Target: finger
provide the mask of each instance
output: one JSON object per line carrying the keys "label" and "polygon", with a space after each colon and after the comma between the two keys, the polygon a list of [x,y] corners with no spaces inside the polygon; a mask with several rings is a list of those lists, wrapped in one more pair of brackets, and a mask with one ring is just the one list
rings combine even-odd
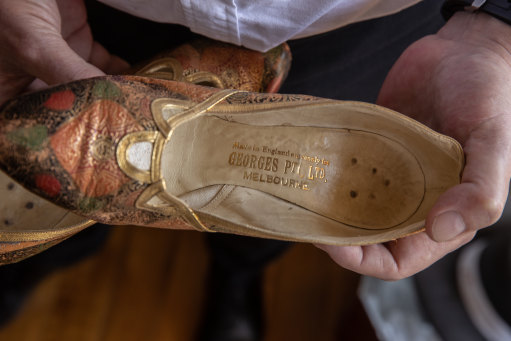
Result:
{"label": "finger", "polygon": [[375,277],[386,280],[397,280],[408,277],[424,269],[450,252],[469,242],[473,237],[475,233],[465,233],[458,238],[449,242],[441,243],[434,242],[426,233],[420,233],[384,244],[378,244],[363,246],[348,246],[342,247],[330,245],[317,245],[318,247],[327,252],[336,263],[345,268],[361,274]]}
{"label": "finger", "polygon": [[28,56],[28,66],[29,72],[46,83],[50,85],[68,82],[80,79],[104,75],[100,69],[89,63],[75,52],[60,36],[54,36],[48,38],[42,46],[38,46],[34,48],[35,52]]}
{"label": "finger", "polygon": [[464,148],[466,156],[466,165],[464,170],[461,184],[450,189],[439,198],[430,212],[426,221],[426,229],[431,238],[437,241],[447,241],[466,231],[474,231],[492,225],[500,218],[507,198],[510,174],[509,167],[510,148],[506,146],[508,138],[499,133],[491,133],[486,131],[483,138],[478,137],[478,132],[474,132]]}
{"label": "finger", "polygon": [[26,88],[24,91],[26,92],[30,92],[37,91],[47,88],[48,86],[47,84],[39,79],[36,79],[30,83]]}
{"label": "finger", "polygon": [[90,57],[90,63],[94,65],[100,69],[107,74],[121,74],[125,72],[130,68],[130,64],[117,56],[110,54],[100,43],[94,42],[91,52]]}
{"label": "finger", "polygon": [[[93,40],[92,34],[86,21],[82,26],[65,36],[64,35],[66,41],[72,50],[74,51],[82,58],[98,68],[106,74],[117,74],[121,73],[129,68],[129,64],[122,59],[109,53],[101,44]],[[83,43],[85,42],[91,42],[89,43]]]}

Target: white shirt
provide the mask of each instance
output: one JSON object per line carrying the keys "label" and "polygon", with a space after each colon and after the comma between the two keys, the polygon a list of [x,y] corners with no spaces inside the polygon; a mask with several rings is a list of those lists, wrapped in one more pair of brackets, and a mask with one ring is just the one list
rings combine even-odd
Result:
{"label": "white shirt", "polygon": [[265,51],[287,40],[309,36],[325,32],[356,22],[387,15],[397,12],[420,1],[421,0],[99,0],[111,6],[136,16],[158,22],[180,24],[188,27],[194,32],[215,39],[261,51]]}

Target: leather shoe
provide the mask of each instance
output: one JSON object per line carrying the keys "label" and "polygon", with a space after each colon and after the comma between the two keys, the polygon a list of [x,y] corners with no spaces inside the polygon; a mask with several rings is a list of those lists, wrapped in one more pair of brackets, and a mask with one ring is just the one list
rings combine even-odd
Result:
{"label": "leather shoe", "polygon": [[[251,91],[277,91],[285,78],[290,67],[291,55],[287,44],[283,44],[265,53],[261,53],[232,45],[203,38],[182,45],[173,50],[165,52],[149,61],[135,67],[129,72],[147,77],[195,83],[223,88],[230,87]],[[66,239],[87,227],[93,225],[95,221],[72,212],[26,190],[5,173],[0,171],[0,189],[9,200],[0,201],[0,265],[19,261],[38,253]],[[63,95],[58,101],[46,103],[53,110],[64,110],[70,98]],[[48,180],[52,177],[47,173],[48,177],[39,178],[39,182]],[[29,140],[36,141],[37,137],[31,136]],[[36,135],[42,131],[35,129]],[[47,186],[52,186],[51,179]]]}
{"label": "leather shoe", "polygon": [[438,197],[449,188],[459,183],[464,163],[462,148],[455,140],[439,134],[404,116],[379,106],[356,102],[345,102],[298,95],[263,94],[198,86],[187,83],[132,76],[106,76],[62,85],[14,99],[3,107],[0,125],[0,167],[31,191],[77,214],[108,224],[127,224],[169,228],[188,228],[278,239],[342,245],[356,245],[383,242],[418,232],[423,228],[426,215]]}

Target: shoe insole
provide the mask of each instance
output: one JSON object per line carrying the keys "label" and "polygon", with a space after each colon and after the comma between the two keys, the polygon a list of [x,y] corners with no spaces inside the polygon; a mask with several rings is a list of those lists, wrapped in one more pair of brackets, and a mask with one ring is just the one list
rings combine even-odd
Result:
{"label": "shoe insole", "polygon": [[213,116],[204,116],[179,126],[173,133],[162,151],[161,172],[170,194],[179,196],[207,186],[228,184],[245,187],[264,192],[323,216],[351,226],[367,229],[387,229],[402,223],[415,213],[422,201],[425,191],[424,174],[418,161],[406,147],[398,142],[379,134],[360,130],[313,127],[274,126],[253,126],[229,121]]}

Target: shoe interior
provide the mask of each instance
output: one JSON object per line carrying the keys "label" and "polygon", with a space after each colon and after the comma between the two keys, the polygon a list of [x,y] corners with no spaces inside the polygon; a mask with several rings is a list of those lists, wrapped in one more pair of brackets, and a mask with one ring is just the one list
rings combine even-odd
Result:
{"label": "shoe interior", "polygon": [[53,234],[57,231],[64,232],[66,230],[73,231],[81,227],[89,226],[94,223],[88,219],[77,215],[46,200],[28,191],[4,173],[0,171],[0,191],[2,199],[0,202],[0,242],[8,239],[7,235],[12,234],[11,240],[42,240],[40,233],[48,233]]}
{"label": "shoe interior", "polygon": [[423,227],[426,214],[441,193],[459,182],[463,161],[463,154],[458,144],[405,117],[375,106],[352,102],[332,102],[258,109],[257,105],[223,112],[222,105],[215,107],[213,112],[180,125],[172,134],[163,148],[161,159],[161,171],[168,193],[186,199],[203,219],[230,233],[240,233],[240,227],[249,231],[290,239],[307,237],[311,241],[340,244],[357,244],[372,236],[374,243],[393,236],[397,231],[411,233]]}

